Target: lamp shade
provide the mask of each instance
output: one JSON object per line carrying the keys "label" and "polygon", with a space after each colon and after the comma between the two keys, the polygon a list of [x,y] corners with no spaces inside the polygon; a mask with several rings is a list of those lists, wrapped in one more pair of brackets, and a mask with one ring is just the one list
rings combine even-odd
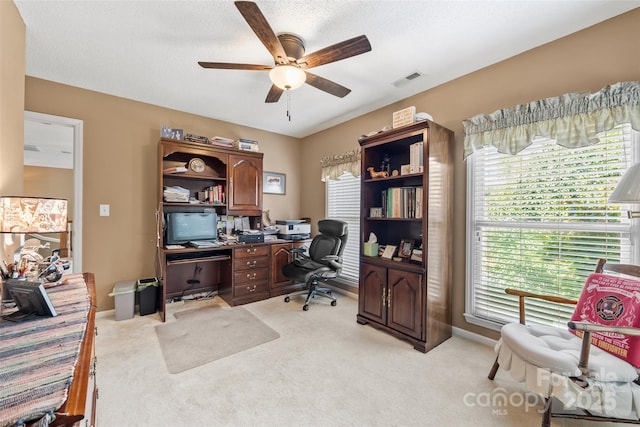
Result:
{"label": "lamp shade", "polygon": [[5,233],[58,233],[67,231],[67,200],[60,199],[29,197],[0,197],[0,232]]}
{"label": "lamp shade", "polygon": [[270,70],[269,76],[273,84],[282,89],[287,90],[296,89],[306,82],[306,73],[300,68],[290,65],[278,65]]}
{"label": "lamp shade", "polygon": [[629,168],[621,178],[608,200],[610,203],[640,203],[640,163],[638,163]]}

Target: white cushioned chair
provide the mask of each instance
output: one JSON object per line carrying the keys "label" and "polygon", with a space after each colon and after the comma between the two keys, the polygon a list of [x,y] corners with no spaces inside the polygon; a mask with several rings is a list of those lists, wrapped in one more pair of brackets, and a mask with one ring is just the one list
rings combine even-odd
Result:
{"label": "white cushioned chair", "polygon": [[[534,298],[577,305],[578,301],[558,297],[541,295],[507,289],[506,293],[518,296],[520,300],[520,323],[509,323],[501,329],[501,337],[496,346],[497,358],[488,376],[492,381],[499,368],[509,371],[513,379],[525,383],[527,390],[544,398],[545,404],[541,426],[548,427],[552,417],[575,418],[596,421],[613,421],[640,424],[640,388],[639,371],[634,365],[613,354],[615,350],[610,345],[606,351],[591,344],[593,335],[601,333],[616,337],[640,336],[640,329],[627,326],[606,326],[580,321],[570,321],[568,327],[584,337],[579,337],[568,330],[547,326],[525,324],[525,299]],[[625,291],[630,299],[617,307],[618,315],[624,311],[640,318],[640,280],[635,280],[640,274],[640,266],[608,263],[602,259],[597,264],[596,273],[611,273],[634,280],[624,279],[626,284],[637,290]],[[583,317],[590,310],[579,306],[574,317]],[[598,309],[600,313],[609,297],[605,296],[598,300]],[[597,291],[597,282],[586,281],[590,292]],[[640,349],[629,348],[629,354]],[[594,301],[584,299],[593,305]],[[619,277],[610,280],[623,280]],[[605,294],[608,288],[602,287]]]}

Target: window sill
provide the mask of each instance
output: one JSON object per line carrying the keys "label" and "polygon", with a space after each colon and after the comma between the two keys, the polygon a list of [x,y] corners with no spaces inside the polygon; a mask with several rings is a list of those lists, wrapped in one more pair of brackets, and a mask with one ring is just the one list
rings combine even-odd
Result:
{"label": "window sill", "polygon": [[486,328],[492,330],[496,331],[500,331],[504,323],[499,323],[495,321],[491,321],[486,319],[480,318],[470,314],[464,313],[465,320],[469,323]]}

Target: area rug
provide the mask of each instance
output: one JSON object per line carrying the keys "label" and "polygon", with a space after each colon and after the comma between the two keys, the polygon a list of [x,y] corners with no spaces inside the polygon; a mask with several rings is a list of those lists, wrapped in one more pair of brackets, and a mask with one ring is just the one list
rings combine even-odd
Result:
{"label": "area rug", "polygon": [[212,362],[216,360],[248,349],[278,338],[279,334],[242,307],[225,308],[209,307],[175,314],[176,321],[162,324],[155,327],[168,371],[174,374]]}

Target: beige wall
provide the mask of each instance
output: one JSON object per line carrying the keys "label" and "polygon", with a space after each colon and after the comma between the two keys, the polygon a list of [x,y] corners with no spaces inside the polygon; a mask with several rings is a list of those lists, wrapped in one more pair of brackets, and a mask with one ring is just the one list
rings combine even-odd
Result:
{"label": "beige wall", "polygon": [[23,120],[25,65],[25,26],[14,3],[10,1],[0,1],[0,195],[20,195],[22,191],[22,176],[24,127]]}
{"label": "beige wall", "polygon": [[[455,80],[305,139],[302,154],[306,158],[315,158],[330,153],[340,153],[357,147],[357,136],[390,124],[393,112],[408,106],[416,106],[417,111],[425,111],[432,115],[435,121],[455,132],[455,161],[453,257],[453,322],[455,326],[495,338],[497,333],[468,324],[463,317],[465,305],[465,218],[466,165],[462,158],[464,133],[461,121],[477,114],[490,113],[501,108],[508,108],[521,103],[578,91],[595,91],[614,82],[640,80],[640,8],[613,19]],[[324,189],[319,179],[320,166],[311,161],[308,174],[303,177],[303,185],[310,190],[301,195],[301,214],[317,219],[324,214],[324,198],[316,199],[311,195]]]}
{"label": "beige wall", "polygon": [[[264,195],[264,209],[270,209],[274,218],[299,216],[300,194],[298,157],[300,140],[228,123],[35,78],[26,77],[25,110],[84,120],[83,151],[83,270],[94,272],[96,279],[98,310],[113,309],[113,300],[107,295],[117,281],[138,279],[155,275],[156,253],[155,212],[158,200],[158,188],[157,145],[162,125],[184,129],[185,133],[210,136],[219,135],[234,138],[243,137],[259,141],[264,157],[264,170],[282,172],[288,176],[286,196]],[[110,204],[110,217],[99,217],[99,204]]]}
{"label": "beige wall", "polygon": [[[21,195],[23,187],[23,151],[24,129],[23,120],[25,65],[25,26],[14,3],[0,0],[0,196],[7,195]],[[19,236],[0,235],[0,259],[5,259],[11,262],[14,253],[20,246]]]}

